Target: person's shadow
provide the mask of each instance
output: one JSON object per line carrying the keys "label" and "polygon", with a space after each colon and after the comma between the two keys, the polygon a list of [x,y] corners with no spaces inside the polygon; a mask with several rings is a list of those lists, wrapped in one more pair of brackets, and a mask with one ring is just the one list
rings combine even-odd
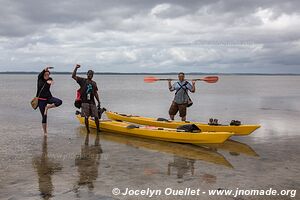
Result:
{"label": "person's shadow", "polygon": [[77,166],[77,168],[79,175],[79,179],[74,189],[75,193],[79,196],[79,188],[83,186],[87,186],[90,192],[94,189],[94,181],[97,179],[98,175],[98,170],[100,162],[101,155],[103,151],[102,150],[99,140],[99,135],[98,133],[95,139],[94,145],[89,146],[89,134],[86,135],[84,146],[83,144],[81,147],[81,151],[80,155],[76,155],[75,162],[75,166]]}
{"label": "person's shadow", "polygon": [[32,163],[33,166],[36,170],[38,177],[38,181],[40,194],[43,199],[49,199],[54,196],[53,195],[52,193],[54,188],[52,181],[52,177],[51,177],[55,172],[60,171],[61,171],[63,167],[62,167],[61,163],[53,161],[52,159],[48,157],[47,141],[47,137],[44,137],[42,145],[42,154],[39,156],[33,158]]}
{"label": "person's shadow", "polygon": [[[174,156],[174,160],[173,162],[169,162],[168,167],[168,174],[170,177],[172,167],[176,169],[177,171],[177,173],[176,174],[178,179],[180,179],[184,178],[184,176],[189,174],[189,171],[191,176],[194,176],[195,167],[194,166],[195,160],[191,159],[181,158],[183,157]],[[204,173],[204,174],[200,176],[203,182],[204,182],[207,184],[211,184],[215,183],[217,178],[215,175]]]}
{"label": "person's shadow", "polygon": [[169,162],[168,167],[168,175],[171,175],[171,169],[172,167],[176,168],[177,172],[177,178],[181,178],[190,171],[192,176],[194,175],[194,166],[195,160],[191,159],[188,159],[184,158],[174,155],[174,160],[173,162]]}

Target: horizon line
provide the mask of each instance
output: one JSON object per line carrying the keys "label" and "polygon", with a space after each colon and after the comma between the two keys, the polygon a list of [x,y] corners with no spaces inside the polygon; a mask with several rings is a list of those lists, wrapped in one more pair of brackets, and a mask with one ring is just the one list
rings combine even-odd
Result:
{"label": "horizon line", "polygon": [[[297,76],[300,75],[300,73],[264,73],[244,72],[214,72],[216,73],[210,72],[187,72],[184,74],[193,75],[199,75],[204,74],[202,75],[208,74],[213,75],[211,74],[220,75],[293,75]],[[176,75],[179,73],[177,72],[95,72],[95,74],[112,75]],[[36,74],[41,73],[38,71],[0,71],[0,74]],[[50,73],[55,74],[72,74],[72,72],[66,71],[53,71]],[[77,74],[86,74],[86,72],[77,72]]]}

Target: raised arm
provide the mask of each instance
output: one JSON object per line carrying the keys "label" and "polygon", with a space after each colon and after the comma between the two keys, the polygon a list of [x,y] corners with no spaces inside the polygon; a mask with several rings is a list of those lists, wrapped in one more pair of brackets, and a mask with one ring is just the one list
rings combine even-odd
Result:
{"label": "raised arm", "polygon": [[190,91],[193,93],[195,93],[195,89],[196,91],[195,86],[196,81],[194,80],[192,80],[192,87]]}
{"label": "raised arm", "polygon": [[72,78],[77,81],[78,77],[77,76],[77,69],[80,68],[80,65],[76,64],[75,68],[72,74]]}
{"label": "raised arm", "polygon": [[168,80],[169,91],[171,92],[175,90],[176,89],[172,86],[171,81],[172,80]]}
{"label": "raised arm", "polygon": [[49,67],[45,67],[47,68],[43,69],[43,71],[39,73],[38,78],[38,79],[42,79],[44,75],[45,72],[48,71],[49,71]]}

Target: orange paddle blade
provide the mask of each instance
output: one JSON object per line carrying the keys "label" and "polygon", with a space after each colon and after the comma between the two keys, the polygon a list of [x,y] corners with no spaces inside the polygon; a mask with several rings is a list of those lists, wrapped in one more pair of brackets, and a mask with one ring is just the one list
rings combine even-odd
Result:
{"label": "orange paddle blade", "polygon": [[158,78],[154,77],[145,77],[144,80],[144,82],[148,83],[152,83],[159,80]]}
{"label": "orange paddle blade", "polygon": [[219,77],[217,76],[208,76],[202,79],[201,80],[206,82],[209,83],[216,83],[219,79]]}

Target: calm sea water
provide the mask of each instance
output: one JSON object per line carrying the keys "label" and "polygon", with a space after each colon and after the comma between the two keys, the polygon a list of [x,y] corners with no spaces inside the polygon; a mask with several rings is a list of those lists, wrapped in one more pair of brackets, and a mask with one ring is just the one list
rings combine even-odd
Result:
{"label": "calm sea water", "polygon": [[[49,111],[49,135],[46,141],[42,136],[40,112],[31,110],[29,102],[36,92],[36,75],[0,75],[0,90],[1,94],[0,105],[0,199],[72,199],[76,198],[89,199],[101,199],[122,198],[111,195],[112,188],[117,187],[123,190],[127,187],[135,189],[174,187],[182,189],[188,187],[207,189],[229,188],[258,189],[299,189],[300,183],[300,150],[299,146],[300,138],[299,126],[300,114],[300,76],[221,76],[219,82],[215,84],[197,82],[195,94],[191,94],[194,104],[188,111],[188,120],[207,122],[210,117],[218,118],[221,123],[226,124],[235,119],[248,123],[262,124],[261,128],[248,137],[233,137],[236,142],[228,143],[229,147],[221,146],[212,148],[160,142],[108,134],[103,134],[98,138],[91,134],[88,145],[84,145],[86,138],[85,130],[75,119],[75,107],[73,106],[77,84],[69,75],[52,75],[55,82],[51,89],[53,95],[62,99],[64,104],[60,107]],[[112,111],[152,117],[168,117],[168,109],[174,94],[169,92],[165,81],[146,85],[143,81],[143,76],[120,76],[96,75],[94,78],[100,90],[101,105]],[[279,199],[288,199],[288,197],[279,197]]]}

